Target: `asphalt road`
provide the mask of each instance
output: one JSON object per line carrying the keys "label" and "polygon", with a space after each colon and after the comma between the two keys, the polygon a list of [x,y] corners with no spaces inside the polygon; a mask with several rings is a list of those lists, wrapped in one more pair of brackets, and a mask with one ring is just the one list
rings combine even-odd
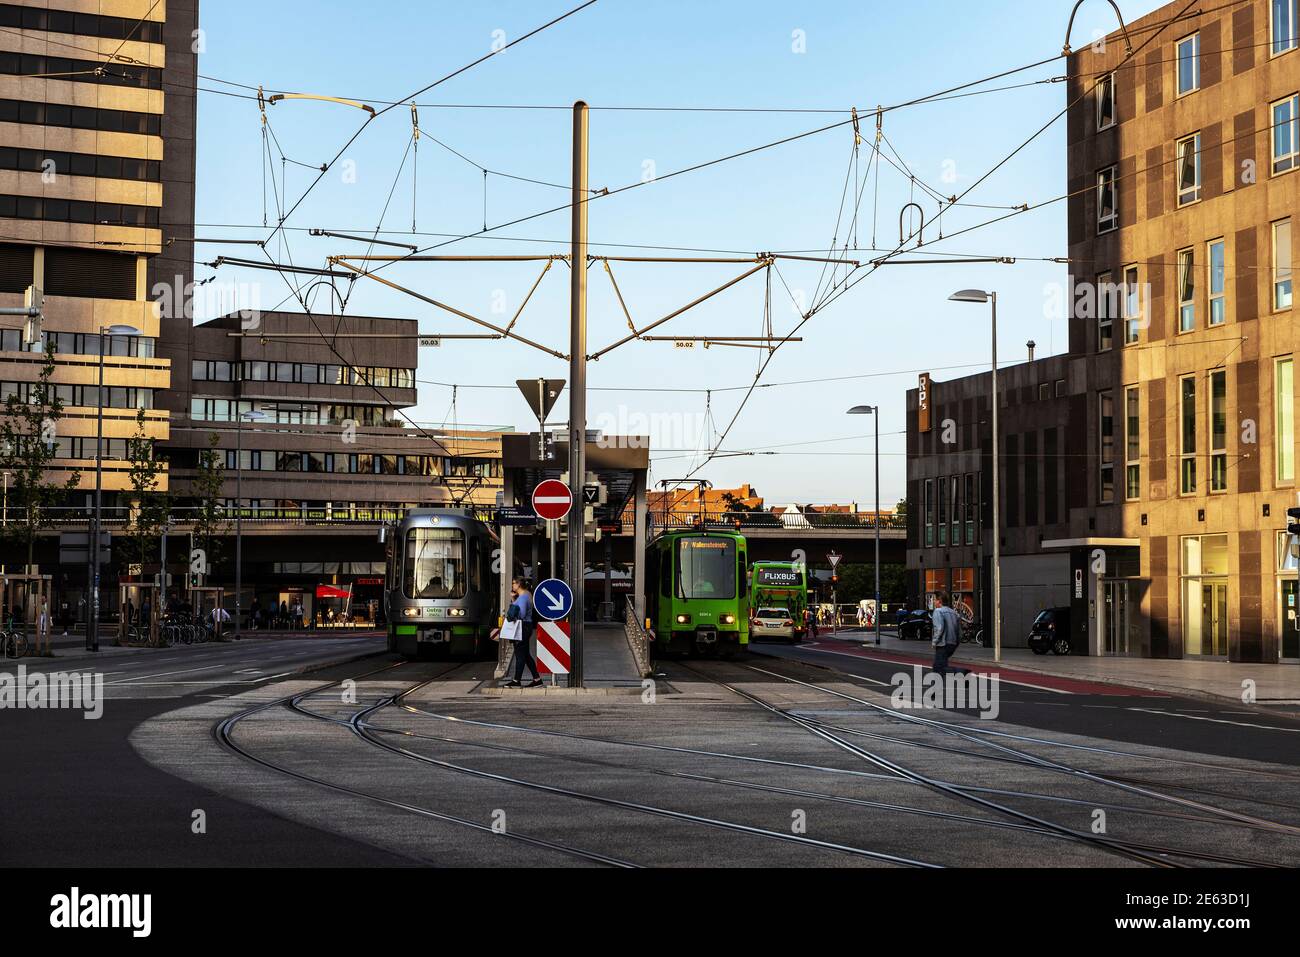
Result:
{"label": "asphalt road", "polygon": [[[83,672],[103,669],[105,699],[101,718],[87,721],[79,710],[6,710],[0,713],[4,731],[0,736],[0,803],[7,822],[0,830],[0,866],[61,867],[98,866],[326,866],[411,865],[411,859],[295,822],[164,773],[147,764],[129,744],[129,734],[145,720],[195,701],[222,698],[333,660],[338,661],[384,650],[383,639],[249,641],[158,650],[112,651],[100,655],[21,660],[29,672]],[[239,827],[223,829],[221,840],[204,840],[191,831],[195,810],[202,810],[209,820],[238,820]],[[6,661],[0,672],[16,673],[16,664]]]}
{"label": "asphalt road", "polygon": [[[1079,734],[1119,742],[1165,747],[1212,755],[1300,765],[1300,720],[1263,709],[1144,691],[1129,692],[1118,686],[1106,688],[1085,682],[1099,692],[1049,690],[1004,680],[1000,687],[1001,721],[1042,730]],[[752,644],[752,654],[792,660],[853,675],[875,683],[892,684],[895,675],[911,667],[897,663],[774,643]],[[924,654],[929,648],[919,646],[915,654]],[[960,651],[953,664],[961,665]]]}

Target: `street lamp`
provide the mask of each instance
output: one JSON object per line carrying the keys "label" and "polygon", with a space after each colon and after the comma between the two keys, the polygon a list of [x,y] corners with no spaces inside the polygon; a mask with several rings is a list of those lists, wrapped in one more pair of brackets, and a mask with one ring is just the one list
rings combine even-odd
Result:
{"label": "street lamp", "polygon": [[95,467],[96,476],[92,531],[88,544],[89,559],[88,578],[90,593],[87,605],[88,616],[87,629],[87,651],[99,652],[98,633],[100,590],[99,547],[102,517],[102,461],[104,394],[104,376],[105,338],[110,337],[135,338],[143,334],[139,329],[125,324],[98,328],[98,343],[99,347],[97,405],[97,425]]}
{"label": "street lamp", "polygon": [[1000,558],[1000,460],[999,413],[1000,401],[997,349],[997,293],[978,290],[963,290],[952,295],[949,301],[971,303],[990,303],[992,312],[991,326],[992,348],[992,446],[993,546],[992,569],[994,660],[1000,663],[1002,659],[1001,629]]}
{"label": "street lamp", "polygon": [[879,435],[880,406],[857,406],[848,411],[849,415],[873,415],[875,428],[875,598],[876,602],[875,613],[875,645],[881,645],[881,618],[882,614],[881,591],[881,539]]}
{"label": "street lamp", "polygon": [[250,410],[239,414],[237,427],[236,486],[236,502],[235,506],[236,520],[235,618],[234,629],[236,641],[240,638],[241,631],[240,627],[242,595],[242,513],[243,509],[242,488],[242,429],[244,421],[258,421],[267,417],[266,413],[256,410]]}

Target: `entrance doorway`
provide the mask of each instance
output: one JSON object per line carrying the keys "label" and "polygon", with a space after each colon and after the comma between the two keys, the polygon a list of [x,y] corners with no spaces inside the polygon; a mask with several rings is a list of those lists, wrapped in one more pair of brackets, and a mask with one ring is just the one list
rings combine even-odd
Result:
{"label": "entrance doorway", "polygon": [[1105,583],[1104,594],[1104,654],[1108,656],[1128,656],[1130,652],[1129,638],[1130,630],[1130,583],[1126,581],[1111,581]]}
{"label": "entrance doorway", "polygon": [[1201,581],[1202,616],[1201,655],[1212,657],[1226,657],[1228,653],[1227,639],[1228,631],[1227,621],[1228,615],[1228,585],[1226,581]]}
{"label": "entrance doorway", "polygon": [[1293,579],[1282,581],[1280,586],[1281,596],[1281,627],[1282,637],[1280,658],[1289,661],[1300,661],[1300,582]]}

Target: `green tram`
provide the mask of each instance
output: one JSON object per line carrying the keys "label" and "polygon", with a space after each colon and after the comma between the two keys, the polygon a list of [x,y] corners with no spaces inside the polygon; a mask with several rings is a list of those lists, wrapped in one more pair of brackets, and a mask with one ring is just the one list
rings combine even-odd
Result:
{"label": "green tram", "polygon": [[749,594],[746,539],[735,532],[695,530],[664,534],[653,542],[647,550],[647,611],[654,638],[653,653],[716,655],[729,658],[749,646]]}
{"label": "green tram", "polygon": [[753,567],[751,588],[752,592],[751,606],[755,613],[763,609],[786,609],[794,623],[795,639],[801,638],[806,632],[805,614],[808,607],[808,596],[806,566],[800,563],[756,562]]}

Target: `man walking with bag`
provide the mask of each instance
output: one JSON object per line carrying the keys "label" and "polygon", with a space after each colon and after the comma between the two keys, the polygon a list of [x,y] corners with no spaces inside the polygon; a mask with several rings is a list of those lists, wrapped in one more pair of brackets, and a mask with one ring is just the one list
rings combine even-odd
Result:
{"label": "man walking with bag", "polygon": [[530,644],[535,628],[532,597],[525,582],[517,578],[512,580],[511,590],[514,597],[507,611],[506,621],[501,630],[501,640],[514,641],[514,678],[503,686],[509,688],[521,688],[525,665],[534,678],[527,687],[539,687],[543,684],[530,650]]}
{"label": "man walking with bag", "polygon": [[[945,675],[950,671],[949,662],[958,649],[961,641],[961,626],[959,617],[950,604],[950,599],[946,592],[940,592],[935,597],[936,604],[932,615],[933,631],[932,643],[935,649],[933,671],[940,675]],[[962,675],[970,674],[969,669],[959,668],[950,669]]]}

